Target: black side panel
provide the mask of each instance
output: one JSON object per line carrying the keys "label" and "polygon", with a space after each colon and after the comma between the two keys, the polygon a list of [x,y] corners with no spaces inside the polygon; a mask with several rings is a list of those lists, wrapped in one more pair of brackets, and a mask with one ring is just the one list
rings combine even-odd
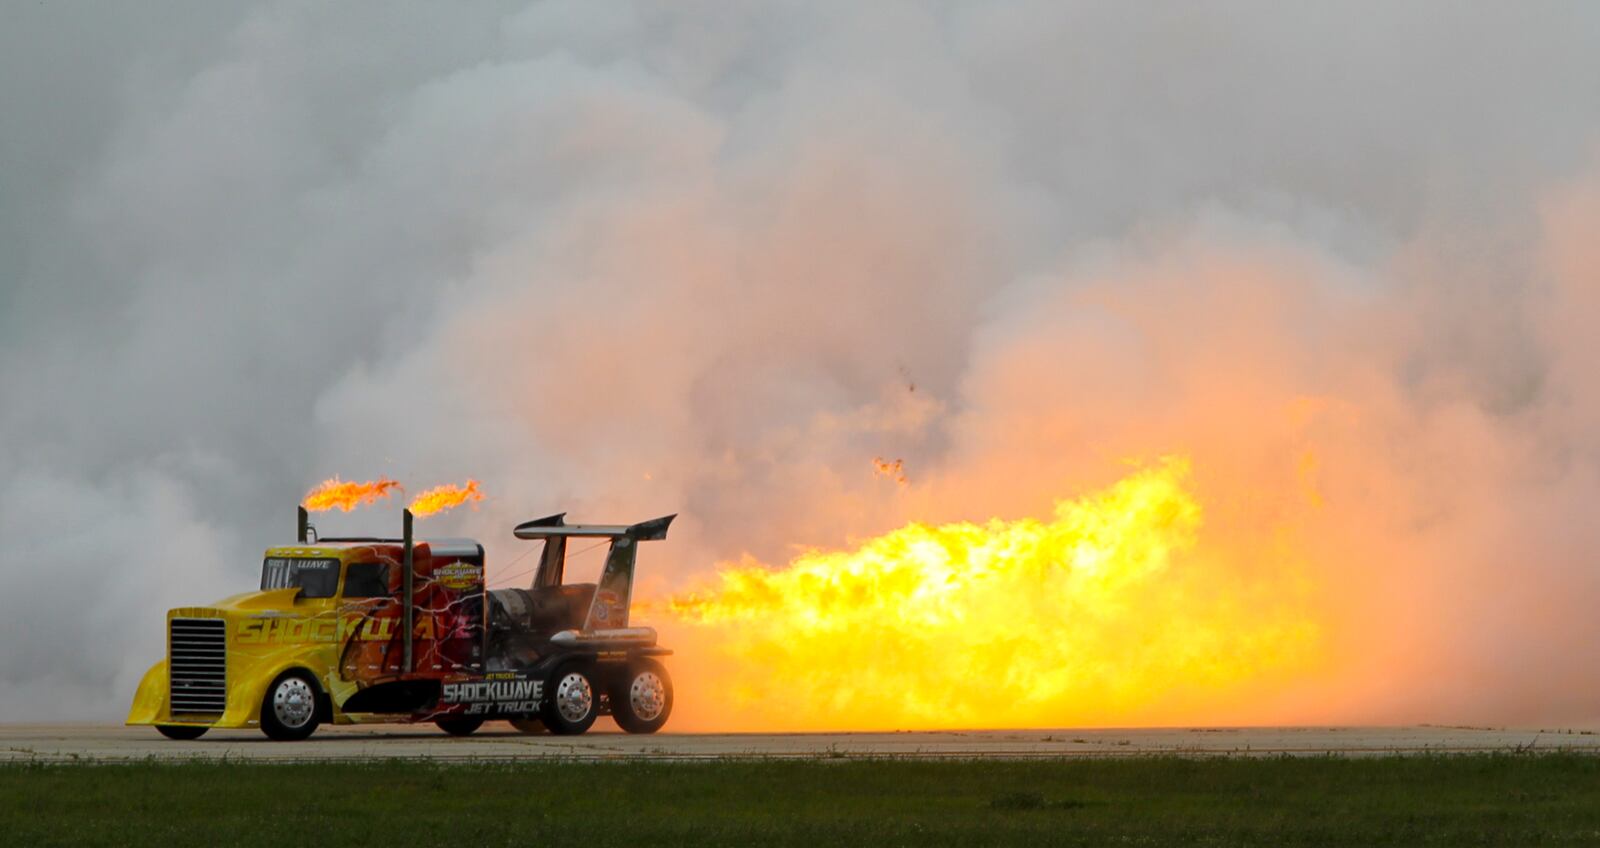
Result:
{"label": "black side panel", "polygon": [[433,708],[439,699],[440,685],[437,680],[405,680],[374,685],[357,692],[341,706],[345,713],[369,713],[396,714],[417,712]]}

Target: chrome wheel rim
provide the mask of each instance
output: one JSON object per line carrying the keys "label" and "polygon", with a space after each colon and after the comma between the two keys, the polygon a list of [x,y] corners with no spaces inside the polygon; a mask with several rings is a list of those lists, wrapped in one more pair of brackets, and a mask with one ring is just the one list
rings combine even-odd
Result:
{"label": "chrome wheel rim", "polygon": [[279,723],[287,728],[296,729],[303,727],[311,720],[315,705],[315,698],[311,687],[300,677],[291,677],[279,683],[273,694],[273,713]]}
{"label": "chrome wheel rim", "polygon": [[649,671],[644,671],[634,677],[629,694],[632,711],[640,720],[651,721],[660,715],[665,705],[665,685],[660,677]]}
{"label": "chrome wheel rim", "polygon": [[587,677],[579,672],[573,672],[564,676],[558,685],[555,697],[557,710],[561,717],[569,722],[580,722],[588,716],[593,707],[593,693]]}

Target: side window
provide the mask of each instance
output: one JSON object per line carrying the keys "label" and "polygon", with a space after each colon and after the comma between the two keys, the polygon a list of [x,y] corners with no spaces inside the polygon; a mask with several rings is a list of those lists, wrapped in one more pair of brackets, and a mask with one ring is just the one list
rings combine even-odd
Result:
{"label": "side window", "polygon": [[383,563],[351,563],[346,570],[344,598],[363,598],[384,597],[388,595],[388,566]]}

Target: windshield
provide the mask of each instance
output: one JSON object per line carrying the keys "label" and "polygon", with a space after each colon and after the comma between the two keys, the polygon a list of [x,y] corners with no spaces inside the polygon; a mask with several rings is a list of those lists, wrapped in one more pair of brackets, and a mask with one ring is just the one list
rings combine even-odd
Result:
{"label": "windshield", "polygon": [[331,558],[321,559],[300,559],[269,557],[264,560],[261,583],[261,589],[300,588],[305,598],[326,598],[333,597],[337,588],[339,572],[339,560]]}

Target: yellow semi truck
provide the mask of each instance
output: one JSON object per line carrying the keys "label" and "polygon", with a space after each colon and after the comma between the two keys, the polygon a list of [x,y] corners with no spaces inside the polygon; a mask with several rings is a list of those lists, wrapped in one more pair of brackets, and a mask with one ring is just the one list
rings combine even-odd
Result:
{"label": "yellow semi truck", "polygon": [[[652,733],[664,725],[672,708],[672,687],[653,628],[629,626],[629,610],[638,542],[664,539],[674,515],[630,525],[568,525],[562,513],[519,524],[513,535],[543,545],[529,588],[486,589],[484,547],[471,539],[414,539],[411,511],[404,512],[401,538],[317,538],[302,507],[297,543],[266,549],[259,589],[203,606],[174,608],[167,613],[167,657],[148,670],[137,690],[127,723],[153,726],[171,739],[195,739],[214,727],[258,727],[274,740],[307,739],[321,723],[431,722],[453,735],[469,735],[489,719],[504,719],[523,732],[581,733],[607,713],[627,732]],[[587,538],[610,544],[598,583],[566,583],[567,542]]]}

